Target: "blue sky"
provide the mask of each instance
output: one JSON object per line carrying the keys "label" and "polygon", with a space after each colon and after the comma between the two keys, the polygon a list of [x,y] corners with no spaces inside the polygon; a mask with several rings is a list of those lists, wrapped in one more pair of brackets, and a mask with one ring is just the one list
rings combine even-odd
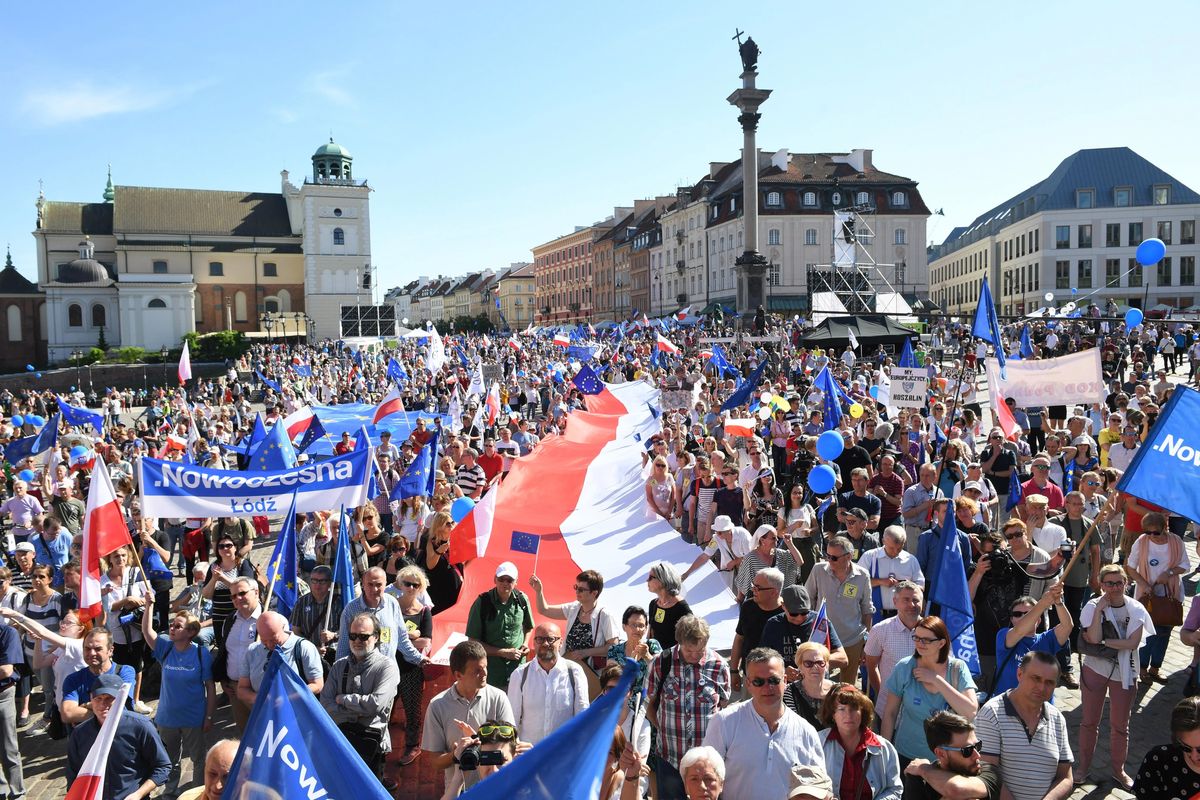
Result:
{"label": "blue sky", "polygon": [[1196,190],[1200,188],[1200,157],[1193,143],[1200,116],[1194,101],[1194,36],[1200,5],[1182,1],[1144,7],[1115,2],[984,3],[714,3],[507,4],[321,3],[294,2],[175,4],[131,2],[100,8],[80,3],[21,4],[8,9],[0,36],[0,133],[7,159],[0,209],[0,233],[23,272],[33,278],[35,206],[39,178],[51,200],[100,201],[109,161],[118,184],[278,192],[280,170],[308,174],[312,152],[331,135],[354,154],[356,175],[372,184],[372,252],[385,288],[424,274],[455,274],[530,259],[530,247],[605,217],[613,207],[696,181],[713,161],[735,160],[741,140],[736,111],[725,99],[738,84],[740,64],[731,35],[740,26],[761,46],[759,86],[772,89],[759,130],[759,148],[811,152],[873,148],[876,167],[916,179],[929,207],[946,209],[929,223],[932,240],[1046,175],[1062,158],[1083,147],[1129,146]]}

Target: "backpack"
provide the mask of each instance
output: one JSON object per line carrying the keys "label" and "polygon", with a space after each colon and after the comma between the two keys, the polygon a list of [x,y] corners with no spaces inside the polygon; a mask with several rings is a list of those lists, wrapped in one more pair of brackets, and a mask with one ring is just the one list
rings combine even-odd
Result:
{"label": "backpack", "polygon": [[[491,597],[491,589],[482,593],[478,597],[481,610],[481,621],[486,624],[497,617],[499,613],[499,608],[493,601]],[[514,590],[513,596],[517,603],[517,607],[529,615],[528,599],[523,592],[519,590]]]}

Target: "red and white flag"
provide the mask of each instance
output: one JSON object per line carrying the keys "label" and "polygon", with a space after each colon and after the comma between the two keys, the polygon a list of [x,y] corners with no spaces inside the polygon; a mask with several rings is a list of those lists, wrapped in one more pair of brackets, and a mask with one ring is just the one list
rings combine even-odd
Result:
{"label": "red and white flag", "polygon": [[570,344],[570,340],[567,334],[559,332],[555,334],[552,341],[556,345],[563,347],[568,347]]}
{"label": "red and white flag", "polygon": [[588,329],[591,336],[594,337],[596,336],[596,331],[593,325],[589,322],[588,325]]}
{"label": "red and white flag", "polygon": [[735,437],[749,438],[755,436],[756,421],[752,418],[748,419],[727,419],[724,424],[723,428],[726,436]]}
{"label": "red and white flag", "polygon": [[678,320],[684,320],[691,312],[692,306],[690,305],[677,312],[676,316]]}
{"label": "red and white flag", "polygon": [[102,465],[92,470],[90,487],[82,536],[82,570],[79,605],[80,612],[90,620],[101,614],[101,601],[100,578],[102,569],[100,559],[125,546],[131,546],[132,542],[120,504],[117,500],[107,468]]}
{"label": "red and white flag", "polygon": [[461,564],[472,560],[485,554],[491,538],[499,486],[492,486],[472,509],[450,532],[450,563]]}
{"label": "red and white flag", "polygon": [[676,346],[666,338],[660,334],[656,334],[657,346],[658,350],[676,355],[679,355],[679,348]]}
{"label": "red and white flag", "polygon": [[373,418],[373,424],[377,423],[384,418],[391,414],[405,411],[400,390],[393,384],[390,390],[376,408]]}
{"label": "red and white flag", "polygon": [[520,352],[523,348],[523,344],[517,339],[515,334],[508,339],[508,346],[515,351]]}
{"label": "red and white flag", "polygon": [[307,431],[310,426],[315,415],[310,406],[303,406],[290,414],[281,421],[285,429],[290,440],[293,440]]}
{"label": "red and white flag", "polygon": [[125,708],[126,701],[130,688],[128,684],[123,684],[119,694],[115,700],[76,777],[68,789],[66,800],[102,800],[103,796],[107,762],[116,733]]}
{"label": "red and white flag", "polygon": [[500,410],[500,391],[498,383],[494,381],[486,399],[487,417],[489,426],[494,425],[498,417]]}
{"label": "red and white flag", "polygon": [[484,347],[491,347],[491,341],[489,337],[485,334],[482,338],[482,343]]}
{"label": "red and white flag", "polygon": [[185,340],[178,365],[178,378],[180,383],[183,384],[192,378],[189,345]]}
{"label": "red and white flag", "polygon": [[1006,438],[1013,441],[1017,440],[1021,433],[1021,429],[1014,416],[1005,402],[1003,395],[995,391],[994,396],[998,402],[994,401],[992,405],[998,419],[998,424],[1004,433]]}

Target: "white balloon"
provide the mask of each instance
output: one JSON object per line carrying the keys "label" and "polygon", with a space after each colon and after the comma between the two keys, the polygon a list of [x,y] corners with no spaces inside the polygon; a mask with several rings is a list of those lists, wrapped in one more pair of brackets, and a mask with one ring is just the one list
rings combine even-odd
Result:
{"label": "white balloon", "polygon": [[1053,292],[1047,292],[1044,296],[1044,300],[1048,303],[1053,302],[1054,298]]}

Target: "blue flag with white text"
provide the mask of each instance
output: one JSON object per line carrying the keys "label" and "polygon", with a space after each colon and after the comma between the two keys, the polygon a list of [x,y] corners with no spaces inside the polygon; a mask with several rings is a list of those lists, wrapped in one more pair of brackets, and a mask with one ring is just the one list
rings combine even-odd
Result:
{"label": "blue flag with white text", "polygon": [[1193,521],[1200,520],[1200,492],[1195,491],[1200,481],[1200,392],[1181,384],[1175,386],[1157,421],[1119,481],[1117,489],[1157,505]]}
{"label": "blue flag with white text", "polygon": [[940,605],[941,617],[950,633],[953,656],[965,661],[972,675],[979,675],[981,670],[974,628],[974,614],[965,570],[960,549],[960,539],[955,521],[955,514],[948,510],[939,537],[938,547],[941,553],[931,594],[931,601]]}
{"label": "blue flag with white text", "polygon": [[354,798],[358,800],[390,800],[390,795],[352,747],[313,694],[277,649],[270,655],[258,693],[221,796],[223,800],[243,798]]}

